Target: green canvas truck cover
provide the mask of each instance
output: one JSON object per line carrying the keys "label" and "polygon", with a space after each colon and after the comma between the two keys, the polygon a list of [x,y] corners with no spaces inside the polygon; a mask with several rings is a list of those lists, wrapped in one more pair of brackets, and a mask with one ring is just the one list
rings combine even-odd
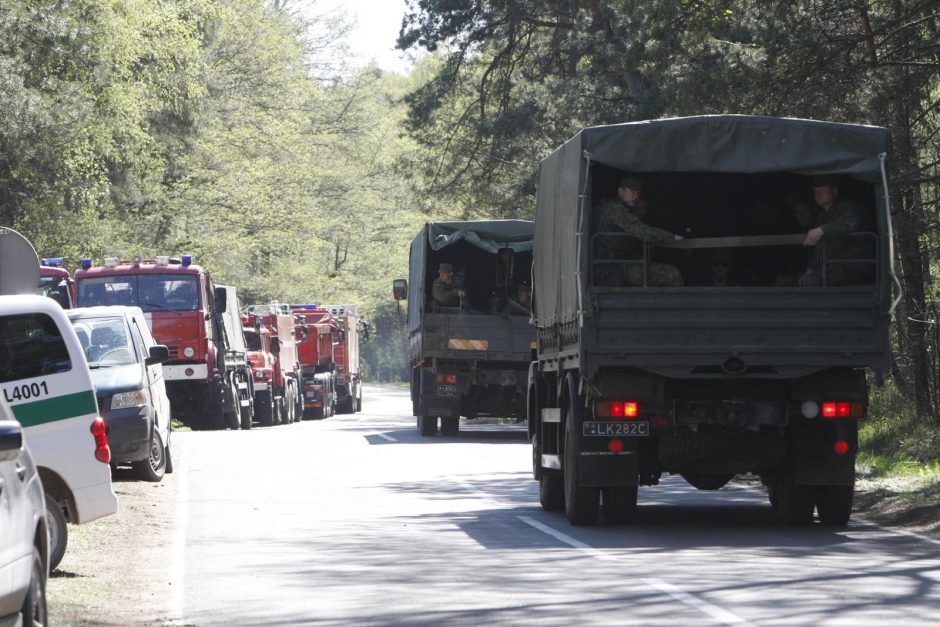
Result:
{"label": "green canvas truck cover", "polygon": [[[581,131],[541,162],[537,197],[535,265],[535,319],[539,327],[572,321],[579,315],[579,276],[566,276],[578,270],[579,264],[570,261],[580,259],[581,202],[590,188],[588,162],[635,173],[659,172],[773,173],[788,172],[807,175],[844,174],[873,184],[881,190],[883,155],[888,151],[889,135],[885,128],[808,120],[737,115],[715,115],[636,122],[588,128]],[[879,197],[879,211],[884,211],[883,200]]]}
{"label": "green canvas truck cover", "polygon": [[421,319],[420,314],[424,307],[424,289],[428,250],[440,250],[460,241],[464,241],[495,255],[501,247],[510,247],[516,252],[532,252],[534,227],[532,221],[516,220],[490,220],[479,221],[428,222],[412,241],[410,253],[408,315],[410,332],[419,330]]}

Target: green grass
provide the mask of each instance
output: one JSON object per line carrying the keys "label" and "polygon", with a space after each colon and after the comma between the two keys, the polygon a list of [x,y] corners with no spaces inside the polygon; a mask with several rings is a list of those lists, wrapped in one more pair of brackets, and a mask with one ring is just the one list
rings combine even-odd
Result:
{"label": "green grass", "polygon": [[873,388],[871,393],[868,419],[861,424],[859,435],[859,446],[858,465],[863,474],[874,477],[909,476],[940,477],[940,426],[927,419],[918,417],[910,403],[906,402],[896,387],[889,383],[883,389]]}

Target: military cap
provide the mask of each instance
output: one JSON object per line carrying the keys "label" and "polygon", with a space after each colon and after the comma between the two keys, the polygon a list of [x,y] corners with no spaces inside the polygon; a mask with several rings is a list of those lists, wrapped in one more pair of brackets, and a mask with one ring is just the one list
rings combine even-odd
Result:
{"label": "military cap", "polygon": [[818,175],[813,177],[812,185],[815,189],[815,187],[819,187],[828,186],[833,188],[838,187],[838,183],[836,177],[832,175]]}
{"label": "military cap", "polygon": [[631,175],[624,175],[619,179],[618,184],[618,188],[622,188],[627,187],[634,190],[638,192],[642,191],[642,181],[638,177]]}
{"label": "military cap", "polygon": [[449,263],[441,263],[439,266],[439,272],[443,272],[452,273],[453,271],[453,265]]}

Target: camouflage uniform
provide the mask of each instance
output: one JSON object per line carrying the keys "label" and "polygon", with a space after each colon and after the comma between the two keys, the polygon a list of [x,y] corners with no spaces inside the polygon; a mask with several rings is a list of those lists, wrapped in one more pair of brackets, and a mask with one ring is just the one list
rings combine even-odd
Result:
{"label": "camouflage uniform", "polygon": [[[865,220],[861,209],[851,201],[837,197],[828,210],[820,212],[815,227],[822,228],[827,257],[830,261],[826,268],[826,284],[831,285],[844,285],[868,283],[874,281],[872,264],[846,263],[831,263],[837,259],[872,259],[874,255],[870,243],[862,238],[842,238],[838,236],[859,232],[863,230]],[[822,285],[823,257],[821,246],[817,245],[813,251],[808,267],[812,272],[800,278],[799,285],[804,286]]]}
{"label": "camouflage uniform", "polygon": [[458,291],[461,289],[452,283],[449,284],[438,278],[434,280],[432,288],[432,296],[435,302],[438,306],[449,307],[460,307],[460,301]]}
{"label": "camouflage uniform", "polygon": [[[594,234],[607,232],[618,233],[617,237],[598,236],[594,241],[594,259],[598,261],[605,259],[634,260],[638,262],[643,259],[643,242],[664,244],[675,241],[675,236],[667,231],[644,224],[620,198],[605,200],[594,212]],[[600,265],[595,268],[595,284],[606,286],[640,286],[644,283],[640,263],[621,264]],[[682,276],[675,266],[658,263],[647,263],[647,286],[679,287],[683,285]],[[621,232],[631,237],[618,236]]]}

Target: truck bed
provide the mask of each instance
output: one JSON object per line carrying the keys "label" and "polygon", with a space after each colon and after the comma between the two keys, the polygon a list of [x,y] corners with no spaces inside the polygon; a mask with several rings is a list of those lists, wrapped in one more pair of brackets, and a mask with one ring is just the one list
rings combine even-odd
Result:
{"label": "truck bed", "polygon": [[504,316],[500,314],[448,313],[426,313],[423,317],[423,325],[411,335],[411,348],[414,359],[428,359],[437,358],[482,360],[487,361],[514,361],[527,363],[531,361],[535,337],[534,328],[529,325],[528,316]]}
{"label": "truck bed", "polygon": [[[680,290],[595,290],[593,314],[585,317],[581,337],[584,350],[582,367],[591,370],[605,366],[637,367],[671,377],[691,377],[702,378],[727,376],[730,358],[737,358],[745,365],[739,376],[792,378],[835,366],[866,367],[883,372],[887,365],[886,316],[878,316],[878,296],[871,286],[857,288],[786,290],[775,288],[684,288]],[[543,334],[543,356],[551,353],[550,335]]]}

